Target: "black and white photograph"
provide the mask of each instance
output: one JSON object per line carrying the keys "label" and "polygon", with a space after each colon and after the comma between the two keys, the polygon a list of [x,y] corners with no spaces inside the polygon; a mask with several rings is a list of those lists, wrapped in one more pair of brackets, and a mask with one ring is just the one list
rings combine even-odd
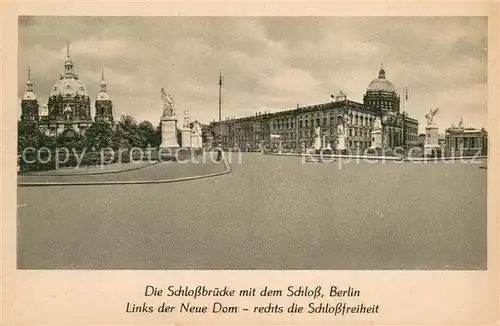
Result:
{"label": "black and white photograph", "polygon": [[17,268],[21,270],[412,270],[471,271],[488,269],[487,231],[488,139],[488,17],[463,17],[247,17],[25,16],[18,18],[17,225]]}

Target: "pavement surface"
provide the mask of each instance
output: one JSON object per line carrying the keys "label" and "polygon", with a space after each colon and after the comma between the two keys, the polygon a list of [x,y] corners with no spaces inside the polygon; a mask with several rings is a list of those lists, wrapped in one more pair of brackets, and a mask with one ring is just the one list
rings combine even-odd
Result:
{"label": "pavement surface", "polygon": [[[218,177],[170,184],[40,187],[18,188],[18,267],[22,269],[277,269],[321,269],[422,270],[426,269],[471,270],[486,268],[487,224],[486,212],[487,170],[479,168],[482,164],[444,163],[344,163],[341,168],[336,164],[302,163],[299,157],[266,156],[251,153],[243,155],[241,165],[232,156],[232,173]],[[139,178],[145,173],[151,178],[157,175],[159,166],[132,171],[130,178]]]}
{"label": "pavement surface", "polygon": [[136,162],[127,163],[119,164],[110,164],[99,166],[66,167],[53,170],[44,171],[40,171],[24,172],[19,174],[20,178],[26,180],[31,180],[24,177],[41,176],[55,176],[78,175],[99,174],[121,172],[138,169],[155,164],[157,162],[141,161]]}
{"label": "pavement surface", "polygon": [[[165,180],[211,174],[225,171],[225,164],[214,162],[209,159],[204,159],[200,157],[198,163],[192,162],[181,163],[169,161],[162,162],[155,164],[134,163],[124,164],[128,167],[123,167],[123,172],[117,173],[95,173],[94,171],[99,171],[99,167],[95,167],[90,172],[96,174],[91,174],[87,175],[77,170],[74,175],[67,175],[69,169],[65,169],[65,171],[57,170],[51,171],[51,174],[40,175],[42,174],[18,175],[18,182],[25,183],[47,183],[62,182],[66,183],[71,182],[111,182],[148,181]],[[108,172],[117,172],[110,168]],[[65,172],[66,175],[60,175]]]}

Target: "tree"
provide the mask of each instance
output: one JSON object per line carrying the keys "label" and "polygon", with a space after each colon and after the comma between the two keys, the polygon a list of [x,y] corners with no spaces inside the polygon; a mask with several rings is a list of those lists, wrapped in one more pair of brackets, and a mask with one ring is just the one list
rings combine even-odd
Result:
{"label": "tree", "polygon": [[153,148],[153,143],[155,143],[156,134],[155,133],[155,129],[151,123],[152,122],[146,121],[144,121],[139,124],[137,129],[140,141],[140,147],[143,148],[147,148],[149,143]]}
{"label": "tree", "polygon": [[162,131],[161,122],[160,122],[155,130],[153,138],[151,144],[152,147],[158,147],[161,145],[162,139]]}
{"label": "tree", "polygon": [[98,150],[108,147],[112,146],[113,134],[113,129],[111,125],[107,122],[100,120],[93,123],[87,130],[85,134],[85,145],[87,149]]}
{"label": "tree", "polygon": [[22,153],[23,150],[29,147],[32,147],[36,149],[39,149],[42,143],[44,135],[40,132],[38,124],[36,122],[32,122],[18,121],[18,154]]}
{"label": "tree", "polygon": [[137,121],[133,117],[129,115],[122,115],[119,122],[115,126],[113,138],[113,146],[116,148],[127,148],[129,149],[136,146],[140,144],[140,139],[138,131]]}
{"label": "tree", "polygon": [[81,152],[85,147],[85,138],[76,133],[69,135],[69,136],[64,133],[56,137],[55,142],[57,148],[65,148],[69,150],[71,152],[75,151],[77,152]]}

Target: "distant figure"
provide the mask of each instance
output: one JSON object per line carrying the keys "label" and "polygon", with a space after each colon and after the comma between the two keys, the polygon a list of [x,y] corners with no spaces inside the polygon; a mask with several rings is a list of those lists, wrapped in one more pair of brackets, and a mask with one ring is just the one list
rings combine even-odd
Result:
{"label": "distant figure", "polygon": [[216,161],[219,162],[222,160],[222,150],[219,146],[216,150],[217,152],[217,156]]}

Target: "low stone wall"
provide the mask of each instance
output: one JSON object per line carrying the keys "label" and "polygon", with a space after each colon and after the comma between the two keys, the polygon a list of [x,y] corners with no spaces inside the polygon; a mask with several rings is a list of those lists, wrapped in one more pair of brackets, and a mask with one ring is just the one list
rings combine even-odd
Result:
{"label": "low stone wall", "polygon": [[464,160],[483,159],[487,159],[487,156],[474,156],[452,157],[415,157],[393,156],[364,155],[343,155],[335,154],[331,155],[311,154],[281,153],[264,153],[265,155],[284,156],[290,156],[311,158],[318,159],[327,159],[331,158],[350,159],[356,160],[360,159],[375,160],[400,161],[409,161],[407,162],[416,161],[414,162],[423,161],[437,161],[442,160],[446,161],[455,160]]}
{"label": "low stone wall", "polygon": [[55,151],[42,151],[38,153],[32,152],[25,153],[24,158],[18,155],[18,173],[49,171],[64,168],[95,166],[102,166],[104,165],[128,163],[142,161],[148,161],[152,163],[160,161],[185,161],[198,156],[203,152],[203,149],[179,148],[156,150],[133,150],[123,149],[115,151],[98,151],[74,153],[62,151],[57,152]]}
{"label": "low stone wall", "polygon": [[152,153],[152,159],[159,161],[185,161],[198,156],[203,153],[203,149],[183,148],[164,148],[166,149],[161,149]]}

